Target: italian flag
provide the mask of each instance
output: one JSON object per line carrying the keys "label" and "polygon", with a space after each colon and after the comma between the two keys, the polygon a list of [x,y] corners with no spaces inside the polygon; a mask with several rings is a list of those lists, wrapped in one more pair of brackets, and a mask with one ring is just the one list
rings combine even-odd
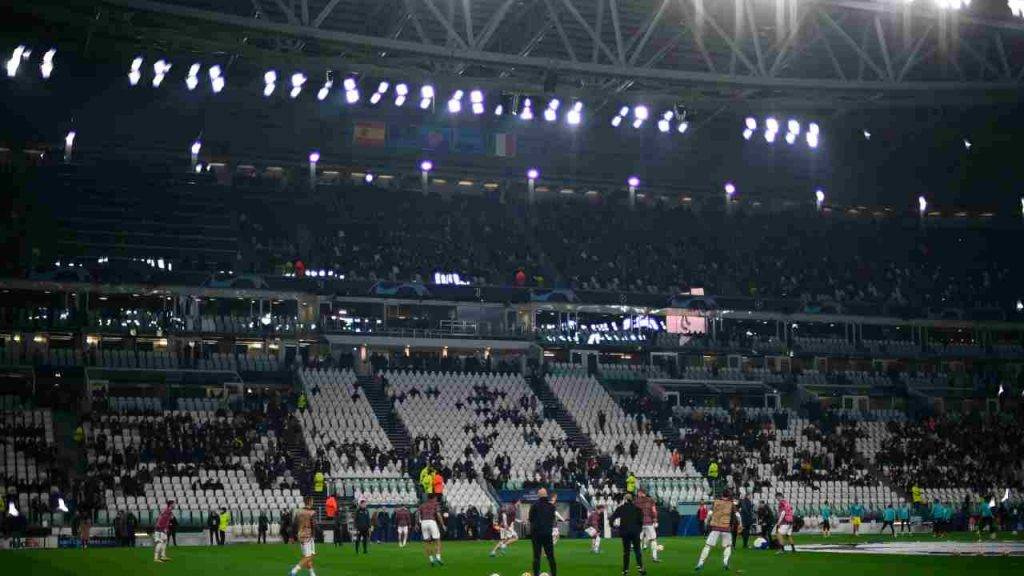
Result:
{"label": "italian flag", "polygon": [[516,154],[516,137],[514,134],[504,133],[495,133],[494,138],[494,148],[493,146],[494,155],[500,157],[514,157]]}

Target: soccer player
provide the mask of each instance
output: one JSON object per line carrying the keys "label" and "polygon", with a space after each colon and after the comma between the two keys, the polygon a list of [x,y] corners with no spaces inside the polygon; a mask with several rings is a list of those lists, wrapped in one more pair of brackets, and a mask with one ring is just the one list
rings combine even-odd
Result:
{"label": "soccer player", "polygon": [[590,512],[586,521],[585,533],[591,538],[591,552],[595,554],[600,553],[601,533],[603,529],[605,509],[605,505],[598,505],[596,509]]}
{"label": "soccer player", "polygon": [[982,530],[987,528],[990,535],[990,539],[995,539],[996,534],[995,529],[992,507],[989,502],[983,498],[979,505],[979,515],[980,517],[976,525],[978,540],[980,541],[982,537]]}
{"label": "soccer player", "polygon": [[643,522],[641,535],[642,547],[645,544],[651,548],[653,562],[659,563],[657,537],[657,509],[654,501],[641,488],[638,492],[636,504],[640,508],[643,518]]}
{"label": "soccer player", "polygon": [[782,493],[777,493],[776,496],[778,500],[779,509],[778,518],[775,529],[777,540],[780,546],[779,554],[783,553],[785,549],[785,541],[788,537],[792,552],[795,552],[795,543],[792,535],[794,516],[794,511],[792,505],[784,497]]}
{"label": "soccer player", "polygon": [[360,541],[363,547],[363,553],[367,554],[367,547],[370,534],[371,521],[369,512],[367,508],[367,501],[364,499],[359,502],[355,517],[355,525],[357,533],[355,544],[355,550],[358,554]]}
{"label": "soccer player", "polygon": [[896,513],[895,509],[891,503],[888,503],[883,511],[883,522],[880,533],[884,533],[884,531],[887,526],[890,528],[892,536],[896,537],[894,522],[895,524]]}
{"label": "soccer player", "polygon": [[709,524],[710,530],[695,570],[701,572],[712,548],[716,546],[721,542],[723,549],[723,568],[728,571],[733,544],[732,528],[740,519],[736,504],[732,498],[731,490],[727,488],[722,491],[721,497],[713,501]]}
{"label": "soccer player", "polygon": [[552,493],[549,500],[551,504],[555,509],[554,514],[554,520],[552,527],[552,545],[556,545],[558,543],[560,536],[560,532],[559,523],[565,522],[565,518],[557,511],[557,493],[553,492]]}
{"label": "soccer player", "polygon": [[850,509],[851,521],[853,536],[857,536],[858,535],[864,513],[864,508],[856,499]]}
{"label": "soccer player", "polygon": [[901,535],[905,530],[908,534],[912,532],[910,520],[911,513],[909,504],[904,500],[897,512],[897,517],[900,524],[900,533]]}
{"label": "soccer player", "polygon": [[821,507],[819,511],[822,519],[821,529],[823,534],[826,538],[830,537],[831,531],[831,520],[832,512],[828,501],[826,500]]}
{"label": "soccer player", "polygon": [[444,527],[443,518],[440,511],[436,496],[432,494],[419,506],[418,511],[425,552],[429,559],[431,566],[444,564],[441,557],[441,532]]}
{"label": "soccer player", "polygon": [[516,516],[520,501],[516,501],[503,507],[500,512],[498,525],[499,541],[494,547],[490,553],[490,557],[495,557],[499,552],[504,555],[506,553],[507,547],[518,540],[518,535],[515,529]]}
{"label": "soccer player", "polygon": [[166,551],[171,520],[173,513],[175,502],[172,500],[167,500],[165,508],[159,516],[155,525],[155,529],[153,537],[154,545],[154,562],[161,563],[171,560],[166,555]]}
{"label": "soccer player", "polygon": [[400,506],[395,513],[395,519],[400,548],[403,548],[407,545],[409,529],[411,522],[411,514],[408,508],[404,506]]}
{"label": "soccer player", "polygon": [[313,523],[313,517],[315,513],[311,497],[305,497],[304,506],[295,513],[293,520],[296,530],[297,539],[300,545],[301,553],[301,560],[290,570],[290,576],[294,576],[302,569],[307,569],[310,576],[315,576],[313,561],[316,554],[315,547],[315,533]]}

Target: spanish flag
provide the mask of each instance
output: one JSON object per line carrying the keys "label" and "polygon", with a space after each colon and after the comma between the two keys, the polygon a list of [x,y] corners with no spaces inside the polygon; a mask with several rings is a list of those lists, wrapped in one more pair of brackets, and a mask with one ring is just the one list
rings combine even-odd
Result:
{"label": "spanish flag", "polygon": [[386,124],[382,122],[362,121],[354,123],[353,136],[354,145],[370,147],[384,147],[386,142]]}

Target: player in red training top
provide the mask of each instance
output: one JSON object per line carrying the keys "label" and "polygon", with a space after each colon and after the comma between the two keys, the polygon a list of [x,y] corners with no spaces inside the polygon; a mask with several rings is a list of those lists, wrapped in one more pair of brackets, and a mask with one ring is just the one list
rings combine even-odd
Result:
{"label": "player in red training top", "polygon": [[435,494],[431,494],[426,501],[419,506],[418,512],[420,520],[421,532],[425,548],[425,552],[428,556],[431,566],[444,564],[441,557],[441,533],[444,527],[443,517]]}
{"label": "player in red training top", "polygon": [[600,553],[601,534],[604,526],[605,505],[599,505],[595,510],[590,512],[586,521],[585,533],[591,538],[591,552],[595,554]]}
{"label": "player in red training top", "polygon": [[408,508],[404,506],[400,506],[395,513],[395,520],[399,542],[399,547],[403,548],[407,545],[409,529],[411,522],[411,514]]}
{"label": "player in red training top", "polygon": [[792,552],[795,552],[795,543],[792,535],[794,518],[794,511],[792,505],[784,497],[782,493],[777,493],[776,496],[778,500],[778,519],[776,529],[777,540],[780,546],[778,554],[782,554],[785,549],[785,540],[788,539]]}
{"label": "player in red training top", "polygon": [[636,504],[641,510],[643,518],[643,523],[641,535],[642,546],[645,545],[649,546],[651,550],[653,562],[660,563],[657,539],[657,510],[655,502],[649,497],[645,491],[641,489],[638,493]]}
{"label": "player in red training top", "polygon": [[173,511],[175,503],[174,500],[167,500],[165,508],[159,516],[155,525],[155,529],[153,538],[154,544],[154,561],[160,563],[170,560],[166,555],[166,551],[168,539],[168,533],[173,515]]}
{"label": "player in red training top", "polygon": [[492,549],[490,553],[490,557],[495,557],[498,553],[505,554],[507,547],[518,540],[518,535],[515,529],[516,515],[521,501],[517,500],[507,505],[502,507],[495,528],[499,534],[499,541]]}

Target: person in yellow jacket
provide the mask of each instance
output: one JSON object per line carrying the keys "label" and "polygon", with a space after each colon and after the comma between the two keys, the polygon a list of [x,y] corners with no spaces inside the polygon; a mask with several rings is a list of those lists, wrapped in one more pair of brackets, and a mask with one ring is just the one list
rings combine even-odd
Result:
{"label": "person in yellow jacket", "polygon": [[307,398],[305,393],[303,391],[298,398],[297,402],[297,406],[300,411],[304,411],[307,405]]}
{"label": "person in yellow jacket", "polygon": [[433,472],[429,466],[424,466],[420,473],[420,483],[424,493],[424,495],[429,496],[433,491]]}
{"label": "person in yellow jacket", "polygon": [[707,474],[710,480],[717,480],[719,475],[719,467],[716,461],[712,461],[709,465]]}
{"label": "person in yellow jacket", "polygon": [[84,428],[80,423],[74,431],[73,437],[75,444],[81,446],[85,438],[85,433]]}
{"label": "person in yellow jacket", "polygon": [[319,494],[324,492],[325,484],[325,477],[322,471],[317,471],[314,475],[313,483],[314,485],[314,491]]}
{"label": "person in yellow jacket", "polygon": [[634,473],[630,472],[627,477],[626,482],[626,492],[632,494],[636,494],[637,486],[637,479]]}
{"label": "person in yellow jacket", "polygon": [[225,546],[226,538],[226,533],[230,523],[231,517],[230,512],[228,512],[226,508],[221,508],[218,518],[218,533],[217,537],[218,541],[218,545]]}

